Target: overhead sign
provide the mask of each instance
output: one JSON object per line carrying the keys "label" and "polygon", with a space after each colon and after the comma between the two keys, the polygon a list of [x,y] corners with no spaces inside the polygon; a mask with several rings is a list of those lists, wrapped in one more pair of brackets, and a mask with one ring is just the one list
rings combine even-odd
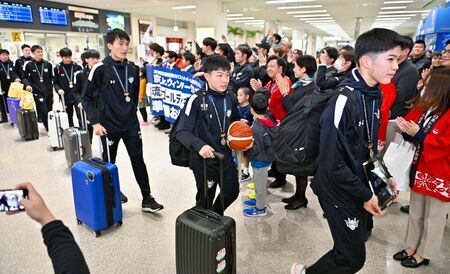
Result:
{"label": "overhead sign", "polygon": [[99,33],[100,32],[99,23],[98,10],[92,9],[69,6],[69,14],[71,25],[71,30],[78,32]]}
{"label": "overhead sign", "polygon": [[12,41],[15,42],[21,42],[23,41],[22,36],[23,38],[23,33],[21,32],[12,32]]}

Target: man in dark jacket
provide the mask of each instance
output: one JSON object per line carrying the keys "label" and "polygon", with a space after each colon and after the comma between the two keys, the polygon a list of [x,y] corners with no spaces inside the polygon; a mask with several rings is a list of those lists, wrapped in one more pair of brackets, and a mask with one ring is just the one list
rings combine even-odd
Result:
{"label": "man in dark jacket", "polygon": [[[231,123],[240,119],[237,100],[233,93],[228,91],[230,65],[226,58],[217,54],[206,59],[203,65],[204,75],[207,82],[206,87],[190,97],[186,103],[185,111],[180,113],[179,120],[175,129],[175,136],[184,146],[192,151],[190,155],[190,168],[194,173],[197,189],[196,204],[205,208],[209,208],[222,215],[225,209],[235,201],[239,194],[239,186],[236,167],[234,163],[231,149],[227,145],[226,134]],[[214,199],[217,185],[220,179],[219,161],[214,159],[214,152],[224,153],[224,174],[223,187],[219,194],[224,200],[224,207],[222,207],[221,198]],[[204,196],[205,180],[208,185],[208,200]],[[204,178],[204,162],[207,166],[207,179]]]}
{"label": "man in dark jacket", "polygon": [[[357,37],[355,48],[358,69],[354,69],[350,75],[339,85],[349,91],[332,98],[321,117],[320,126],[319,164],[312,187],[319,200],[320,204],[326,215],[334,242],[333,248],[309,268],[299,264],[292,265],[292,273],[356,273],[362,268],[365,262],[365,245],[366,223],[370,213],[376,216],[384,215],[378,204],[378,199],[370,189],[363,168],[363,163],[372,157],[376,153],[377,135],[379,120],[381,94],[377,83],[389,83],[398,68],[397,60],[401,53],[401,45],[404,41],[398,33],[385,29],[373,29]],[[390,177],[389,182],[394,193],[396,193],[396,184]]]}
{"label": "man in dark jacket", "polygon": [[322,90],[324,90],[331,87],[326,85],[326,79],[331,77],[335,77],[338,73],[337,69],[333,66],[339,55],[337,49],[333,47],[325,47],[320,54],[319,59],[320,62],[315,76],[315,82],[318,87]]}
{"label": "man in dark jacket", "polygon": [[[135,176],[143,197],[141,205],[144,212],[155,212],[165,208],[157,203],[151,194],[147,170],[143,156],[143,143],[136,111],[137,107],[139,91],[139,68],[126,59],[130,39],[127,33],[119,29],[115,29],[107,33],[106,38],[107,45],[111,52],[110,56],[94,66],[90,72],[82,99],[82,104],[93,127],[94,134],[102,137],[103,147],[109,146],[111,163],[115,163],[119,143],[122,138],[127,149]],[[103,153],[103,159],[108,160],[107,148]],[[127,197],[122,194],[122,202],[127,202]]]}
{"label": "man in dark jacket", "polygon": [[425,69],[430,68],[431,63],[430,59],[427,58],[426,53],[426,44],[424,40],[416,40],[414,44],[413,48],[411,52],[411,61],[416,67],[420,74]]}
{"label": "man in dark jacket", "polygon": [[261,80],[262,84],[262,86],[265,86],[270,80],[270,78],[267,73],[267,65],[268,53],[271,47],[271,45],[265,41],[263,40],[262,42],[258,44],[257,42],[256,46],[258,47],[258,60],[256,61],[252,64],[254,72],[255,72],[254,78],[258,80]]}
{"label": "man in dark jacket", "polygon": [[252,77],[253,79],[254,73],[253,68],[248,62],[248,58],[252,55],[252,51],[250,47],[245,44],[241,44],[236,48],[235,53],[235,57],[237,64],[231,76],[230,82],[230,86],[232,90],[235,94],[240,87],[247,87],[251,90],[250,81]]}
{"label": "man in dark jacket", "polygon": [[63,61],[55,67],[54,74],[54,89],[60,96],[64,98],[65,105],[70,127],[74,127],[73,118],[74,107],[75,109],[78,121],[81,121],[81,115],[79,110],[75,104],[77,100],[74,95],[75,79],[75,72],[82,70],[81,66],[78,65],[72,61],[72,51],[68,48],[62,48],[60,51],[60,55]]}
{"label": "man in dark jacket", "polygon": [[53,66],[47,61],[43,59],[43,51],[42,47],[38,45],[35,45],[30,49],[34,56],[34,60],[27,61],[24,65],[23,78],[23,82],[27,90],[33,92],[39,120],[43,122],[45,128],[48,132],[48,123],[47,119],[48,113],[52,110],[53,102]]}
{"label": "man in dark jacket", "polygon": [[395,86],[396,90],[396,98],[394,103],[391,108],[390,119],[394,119],[400,116],[405,116],[409,110],[406,108],[409,106],[408,102],[416,97],[419,93],[417,88],[417,84],[421,77],[419,73],[417,68],[407,59],[411,50],[413,46],[413,43],[410,37],[404,36],[402,37],[408,41],[403,47],[402,50],[403,51],[398,61],[399,63],[399,67],[395,75],[392,80]]}
{"label": "man in dark jacket", "polygon": [[4,123],[8,121],[7,116],[8,108],[6,103],[10,86],[13,81],[19,82],[21,80],[18,76],[15,71],[13,62],[9,58],[9,51],[5,49],[0,49],[0,84],[1,82],[0,91],[0,111],[1,115],[0,119],[0,123]]}
{"label": "man in dark jacket", "polygon": [[15,70],[21,80],[25,76],[23,75],[24,69],[24,65],[27,61],[31,61],[32,59],[31,53],[31,49],[29,45],[25,44],[24,43],[21,47],[22,53],[23,55],[16,60],[15,65]]}

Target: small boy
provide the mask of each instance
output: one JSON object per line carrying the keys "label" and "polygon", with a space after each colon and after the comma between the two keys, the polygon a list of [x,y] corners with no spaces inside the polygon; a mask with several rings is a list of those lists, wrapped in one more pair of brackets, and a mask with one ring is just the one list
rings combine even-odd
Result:
{"label": "small boy", "polygon": [[262,93],[256,93],[250,101],[251,112],[256,118],[252,126],[254,142],[252,147],[248,151],[250,160],[253,170],[253,180],[255,185],[256,199],[251,199],[244,201],[244,205],[250,208],[244,209],[243,214],[250,217],[267,215],[266,202],[267,187],[268,169],[275,157],[274,141],[277,132],[276,121],[267,115],[269,98]]}
{"label": "small boy", "polygon": [[[239,104],[238,108],[241,117],[241,121],[245,121],[249,126],[252,126],[253,122],[253,115],[250,110],[250,104],[249,102],[251,94],[251,90],[247,87],[242,87],[238,89],[237,93],[237,97]],[[243,157],[243,163],[244,167],[242,173],[241,179],[242,181],[246,180],[250,177],[249,172],[249,160],[247,151],[242,153]]]}

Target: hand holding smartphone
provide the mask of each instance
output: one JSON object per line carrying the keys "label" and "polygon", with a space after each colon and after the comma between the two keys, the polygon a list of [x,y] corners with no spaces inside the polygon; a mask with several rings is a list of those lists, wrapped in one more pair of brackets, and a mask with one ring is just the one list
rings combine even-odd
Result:
{"label": "hand holding smartphone", "polygon": [[[0,191],[2,194],[7,191],[8,195],[4,194],[7,200],[9,195],[12,207],[11,207],[4,211],[9,215],[15,214],[21,211],[25,211],[31,218],[39,223],[43,226],[52,221],[56,219],[47,207],[43,199],[35,189],[31,183],[25,182],[26,183],[21,183],[16,186],[15,190]],[[3,203],[3,196],[0,196],[2,199],[2,205],[0,205],[0,208],[7,208]]]}
{"label": "hand holding smartphone", "polygon": [[21,211],[26,210],[24,206],[19,204],[20,199],[27,199],[28,197],[28,190],[26,189],[7,189],[5,190],[0,190],[0,212],[6,212]]}

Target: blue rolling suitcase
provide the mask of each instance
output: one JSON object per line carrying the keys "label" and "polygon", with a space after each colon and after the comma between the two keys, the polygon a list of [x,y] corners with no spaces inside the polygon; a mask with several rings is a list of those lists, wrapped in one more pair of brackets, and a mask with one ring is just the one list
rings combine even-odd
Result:
{"label": "blue rolling suitcase", "polygon": [[119,179],[117,166],[108,162],[104,162],[98,158],[92,158],[76,162],[71,170],[75,211],[78,224],[84,224],[91,228],[95,233],[96,237],[100,236],[100,231],[110,227],[116,224],[122,225],[122,214],[121,195],[119,183]]}
{"label": "blue rolling suitcase", "polygon": [[7,99],[7,103],[10,117],[11,125],[17,124],[17,118],[16,111],[19,110],[20,110],[20,99],[16,98],[8,97]]}

